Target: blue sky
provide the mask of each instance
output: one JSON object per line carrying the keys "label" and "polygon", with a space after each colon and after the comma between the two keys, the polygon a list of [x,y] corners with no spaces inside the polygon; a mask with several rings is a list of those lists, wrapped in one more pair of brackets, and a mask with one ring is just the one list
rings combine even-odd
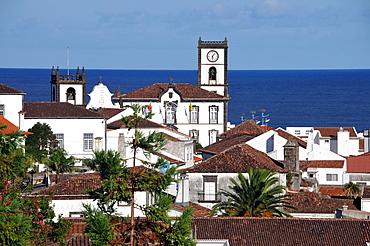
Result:
{"label": "blue sky", "polygon": [[258,0],[231,0],[227,1],[207,0],[189,0],[185,1],[163,0],[129,0],[73,0],[0,0],[0,68],[49,68],[53,66],[67,67],[67,47],[69,47],[70,67],[83,66],[90,69],[197,69],[197,43],[199,36],[204,40],[222,40],[227,37],[229,44],[229,69],[325,69],[370,68],[370,0]]}

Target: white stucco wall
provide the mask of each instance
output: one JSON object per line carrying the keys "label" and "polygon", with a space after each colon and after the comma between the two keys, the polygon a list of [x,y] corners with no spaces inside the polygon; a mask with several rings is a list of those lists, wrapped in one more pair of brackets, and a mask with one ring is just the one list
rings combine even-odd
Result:
{"label": "white stucco wall", "polygon": [[[100,149],[104,150],[105,128],[105,123],[103,119],[25,119],[25,129],[28,129],[38,122],[48,124],[51,128],[54,134],[64,133],[64,148],[68,154],[73,156],[76,158],[91,158],[93,153],[92,151],[84,151],[84,133],[93,133],[93,138],[101,137],[102,138],[100,146]],[[93,145],[94,149],[98,150],[99,146],[95,145],[95,139]]]}
{"label": "white stucco wall", "polygon": [[0,104],[4,104],[4,117],[15,125],[19,127],[19,116],[18,112],[22,111],[23,105],[23,95],[7,95],[1,94],[0,97]]}
{"label": "white stucco wall", "polygon": [[[97,202],[92,199],[77,199],[75,200],[52,200],[52,206],[54,207],[54,211],[57,218],[61,213],[63,217],[76,217],[76,215],[69,216],[71,212],[76,213],[82,213],[84,209],[83,204],[89,204],[96,208],[98,207]],[[131,211],[131,206],[127,204],[116,204],[114,207],[118,216],[126,216],[130,215]],[[150,199],[146,192],[135,192],[135,203],[141,205],[150,204]],[[135,208],[135,216],[139,216],[141,217],[145,215],[140,209]]]}
{"label": "white stucco wall", "polygon": [[[229,190],[228,186],[232,185],[230,178],[234,178],[238,182],[237,173],[188,173],[189,179],[189,201],[192,202],[197,203],[203,206],[211,209],[216,203],[212,202],[199,202],[199,197],[198,193],[204,193],[204,181],[203,176],[217,176],[217,193],[224,189],[225,190]],[[276,175],[279,179],[278,185],[286,185],[286,177],[285,173],[277,173]],[[224,200],[225,198],[221,196],[221,200]],[[249,175],[245,173],[242,175],[246,176]]]}

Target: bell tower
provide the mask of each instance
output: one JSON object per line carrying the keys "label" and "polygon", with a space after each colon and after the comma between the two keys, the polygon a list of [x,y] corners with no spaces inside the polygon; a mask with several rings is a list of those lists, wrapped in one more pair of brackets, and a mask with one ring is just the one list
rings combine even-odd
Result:
{"label": "bell tower", "polygon": [[83,67],[81,72],[79,67],[77,67],[76,75],[61,75],[58,66],[55,70],[52,66],[51,79],[51,102],[67,102],[76,105],[81,105],[86,106],[86,76],[85,71]]}
{"label": "bell tower", "polygon": [[222,41],[203,41],[200,37],[198,43],[198,85],[200,88],[215,92],[220,95],[228,98],[228,69],[227,71],[228,63],[227,64],[228,57],[228,42],[226,38]]}

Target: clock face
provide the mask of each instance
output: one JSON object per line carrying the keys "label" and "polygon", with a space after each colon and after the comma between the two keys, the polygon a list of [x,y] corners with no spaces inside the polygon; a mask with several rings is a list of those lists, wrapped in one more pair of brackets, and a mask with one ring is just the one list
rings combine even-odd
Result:
{"label": "clock face", "polygon": [[217,52],[214,50],[212,50],[207,53],[207,58],[210,62],[214,62],[218,60],[219,56]]}

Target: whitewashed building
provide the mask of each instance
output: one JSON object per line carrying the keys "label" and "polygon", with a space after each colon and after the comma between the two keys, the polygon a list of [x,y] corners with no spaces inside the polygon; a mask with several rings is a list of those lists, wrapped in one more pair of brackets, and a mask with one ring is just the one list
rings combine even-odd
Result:
{"label": "whitewashed building", "polygon": [[358,155],[363,153],[363,148],[360,147],[360,143],[363,138],[359,135],[354,127],[287,127],[286,131],[295,136],[301,137],[303,139],[307,139],[307,141],[311,141],[316,144],[333,152],[343,156]]}
{"label": "whitewashed building", "polygon": [[106,121],[104,117],[97,113],[75,105],[65,102],[25,102],[23,109],[24,113],[23,126],[23,130],[27,130],[29,129],[38,122],[48,124],[62,147],[66,150],[68,154],[78,159],[91,158],[94,150],[104,150],[105,145]]}
{"label": "whitewashed building", "polygon": [[151,110],[154,114],[153,121],[167,126],[189,135],[203,146],[215,143],[217,135],[222,133],[227,130],[228,108],[228,102],[229,100],[227,75],[228,43],[226,39],[223,41],[203,41],[199,38],[198,45],[198,82],[197,86],[185,83],[156,83],[134,91],[123,94],[113,98],[114,102],[124,108],[135,103],[146,105],[148,110]]}
{"label": "whitewashed building", "polygon": [[22,110],[23,105],[23,101],[25,93],[19,90],[6,85],[0,83],[0,116],[2,116],[14,124],[19,127],[19,114]]}

